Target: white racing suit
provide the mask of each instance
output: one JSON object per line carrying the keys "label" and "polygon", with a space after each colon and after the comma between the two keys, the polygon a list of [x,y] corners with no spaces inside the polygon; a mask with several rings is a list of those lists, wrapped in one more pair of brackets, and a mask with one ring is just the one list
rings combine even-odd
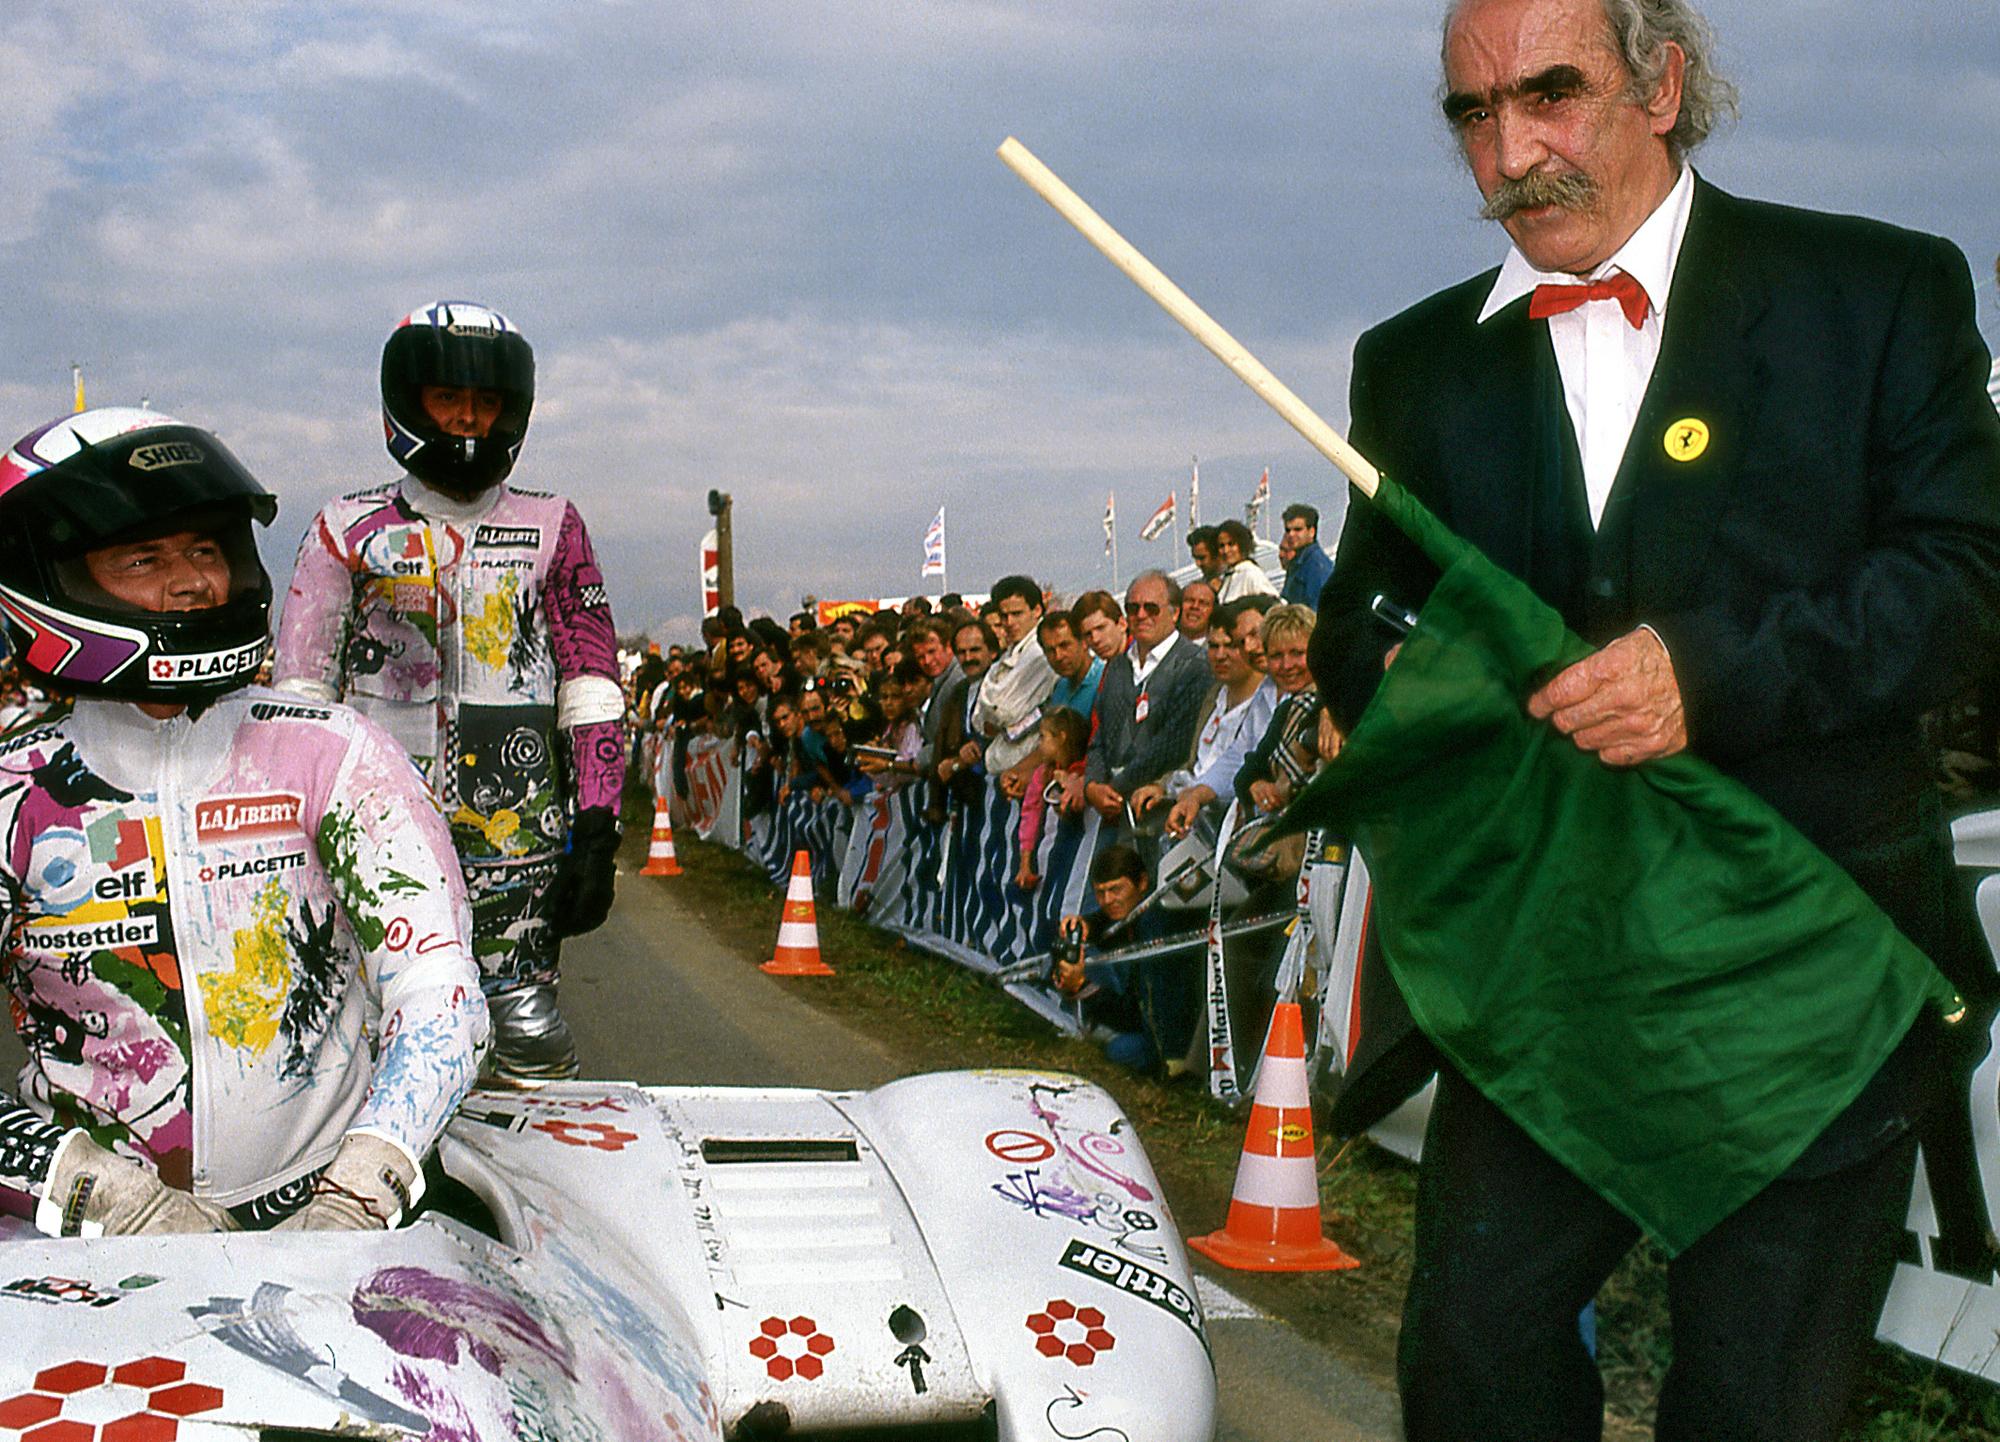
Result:
{"label": "white racing suit", "polygon": [[14,1020],[28,1054],[16,1099],[0,1094],[0,1203],[18,1211],[39,1195],[57,1144],[71,1127],[255,1226],[295,1209],[350,1130],[378,1135],[419,1163],[474,1077],[488,1022],[469,948],[469,916],[446,829],[407,758],[384,733],[353,712],[251,687],[164,721],[123,702],[82,700],[0,737],[0,950]]}
{"label": "white racing suit", "polygon": [[466,502],[408,478],[352,494],[323,508],[302,542],[277,638],[277,687],[320,700],[342,699],[381,723],[417,759],[449,821],[470,894],[477,957],[489,996],[556,981],[559,940],[546,906],[573,817],[595,809],[614,827],[626,767],[613,620],[587,534],[575,507],[561,497],[499,485]]}

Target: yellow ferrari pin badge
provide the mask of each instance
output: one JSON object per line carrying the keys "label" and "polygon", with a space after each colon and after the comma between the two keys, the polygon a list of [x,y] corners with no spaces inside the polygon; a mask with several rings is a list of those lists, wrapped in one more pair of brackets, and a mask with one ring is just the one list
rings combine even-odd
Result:
{"label": "yellow ferrari pin badge", "polygon": [[1707,424],[1698,418],[1689,417],[1672,422],[1667,428],[1663,437],[1664,450],[1671,459],[1682,463],[1696,461],[1705,451],[1711,438]]}

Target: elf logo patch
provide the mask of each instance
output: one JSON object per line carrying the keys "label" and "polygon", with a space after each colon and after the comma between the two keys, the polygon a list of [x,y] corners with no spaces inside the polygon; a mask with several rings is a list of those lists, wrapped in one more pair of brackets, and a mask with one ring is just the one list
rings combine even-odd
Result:
{"label": "elf logo patch", "polygon": [[475,529],[474,546],[478,548],[536,548],[540,545],[541,531],[539,527],[513,527],[482,524]]}
{"label": "elf logo patch", "polygon": [[301,797],[286,793],[212,798],[198,803],[196,809],[197,840],[205,844],[219,841],[275,835],[300,830],[303,806]]}
{"label": "elf logo patch", "polygon": [[173,683],[225,679],[256,670],[262,664],[267,642],[259,641],[227,651],[172,656],[156,655],[148,662],[148,675],[154,682]]}
{"label": "elf logo patch", "polygon": [[185,441],[168,441],[136,447],[129,457],[129,465],[144,472],[170,466],[198,464],[205,460],[205,453],[195,444]]}

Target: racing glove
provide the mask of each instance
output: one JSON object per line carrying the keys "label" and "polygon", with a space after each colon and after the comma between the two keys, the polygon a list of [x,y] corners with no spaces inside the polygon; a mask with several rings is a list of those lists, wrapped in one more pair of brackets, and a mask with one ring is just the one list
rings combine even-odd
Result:
{"label": "racing glove", "polygon": [[419,1170],[402,1149],[378,1136],[358,1132],[346,1134],[334,1157],[315,1182],[312,1196],[301,1209],[277,1224],[272,1230],[387,1230],[396,1224],[421,1192]]}
{"label": "racing glove", "polygon": [[587,808],[579,812],[571,828],[569,851],[560,859],[549,891],[548,920],[557,937],[576,936],[593,930],[604,922],[612,905],[615,885],[615,858],[620,843],[616,817],[609,808]]}
{"label": "racing glove", "polygon": [[54,1154],[35,1221],[39,1229],[53,1236],[210,1233],[237,1229],[227,1210],[166,1184],[153,1170],[101,1147],[80,1129],[71,1131]]}

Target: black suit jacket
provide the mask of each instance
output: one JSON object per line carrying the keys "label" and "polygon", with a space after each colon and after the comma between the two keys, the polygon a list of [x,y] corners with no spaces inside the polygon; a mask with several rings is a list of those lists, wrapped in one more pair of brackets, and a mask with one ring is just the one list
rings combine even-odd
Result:
{"label": "black suit jacket", "polygon": [[1137,687],[1129,651],[1108,663],[1100,680],[1097,702],[1099,726],[1086,755],[1086,777],[1091,782],[1107,782],[1126,798],[1139,787],[1156,781],[1184,763],[1193,745],[1203,703],[1214,680],[1203,649],[1181,637],[1148,677],[1144,688],[1148,702],[1145,720],[1136,719]]}
{"label": "black suit jacket", "polygon": [[[1852,874],[1969,997],[1994,990],[1969,909],[1959,896],[1919,718],[1989,665],[2000,630],[2000,422],[1985,394],[1987,366],[1965,260],[1949,242],[1880,224],[1742,200],[1699,181],[1665,313],[1661,353],[1597,532],[1590,532],[1578,456],[1546,323],[1527,319],[1525,298],[1477,325],[1494,271],[1434,296],[1361,337],[1354,356],[1351,438],[1358,449],[1562,613],[1576,632],[1599,645],[1646,623],[1666,641],[1684,700],[1690,748],[1753,789]],[[1392,637],[1366,610],[1375,591],[1418,608],[1436,573],[1355,494],[1312,646],[1313,672],[1337,719],[1350,727],[1374,690]],[[1675,459],[1666,440],[1687,419],[1707,427],[1707,447],[1693,460]],[[1408,1027],[1406,1015],[1381,1019],[1363,1049],[1376,1055]]]}

